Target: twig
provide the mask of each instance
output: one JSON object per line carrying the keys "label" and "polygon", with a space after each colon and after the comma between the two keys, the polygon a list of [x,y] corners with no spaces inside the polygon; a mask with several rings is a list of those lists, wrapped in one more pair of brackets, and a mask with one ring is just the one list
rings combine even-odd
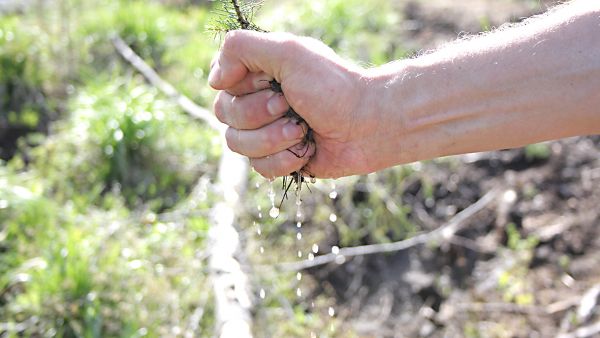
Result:
{"label": "twig", "polygon": [[520,305],[512,303],[458,303],[454,305],[458,310],[469,312],[481,312],[504,313],[509,313],[527,315],[548,315],[548,314],[545,308],[538,306],[528,306]]}
{"label": "twig", "polygon": [[[249,166],[247,160],[243,157],[230,151],[222,141],[223,154],[220,160],[215,190],[224,197],[217,203],[211,211],[211,226],[209,230],[209,241],[208,250],[210,254],[209,266],[216,307],[216,329],[215,336],[222,338],[252,338],[251,332],[253,299],[250,290],[249,280],[240,262],[245,260],[238,258],[243,254],[240,238],[235,226],[237,210],[241,210],[241,199],[245,193]],[[171,85],[165,81],[119,37],[115,36],[112,40],[113,44],[121,56],[140,72],[149,82],[179,104],[183,110],[195,117],[203,120],[210,126],[219,131],[223,140],[225,128],[208,110],[198,106],[188,98],[180,93]]]}
{"label": "twig", "polygon": [[600,321],[595,323],[588,326],[578,328],[577,330],[571,333],[559,335],[558,338],[583,338],[594,337],[599,334],[600,334]]}
{"label": "twig", "polygon": [[344,262],[347,257],[361,256],[373,254],[395,252],[402,251],[419,245],[437,241],[446,242],[450,241],[455,234],[464,227],[467,220],[482,210],[495,200],[498,194],[498,190],[491,190],[475,203],[458,213],[447,223],[441,227],[428,233],[424,233],[408,239],[396,242],[344,248],[340,249],[338,254],[331,253],[315,257],[314,259],[297,262],[283,263],[276,265],[283,270],[296,271],[303,270],[323,265],[334,262]]}
{"label": "twig", "polygon": [[246,30],[248,29],[250,25],[249,23],[244,16],[241,10],[237,0],[231,0],[235,10],[237,18],[239,24],[242,29]]}

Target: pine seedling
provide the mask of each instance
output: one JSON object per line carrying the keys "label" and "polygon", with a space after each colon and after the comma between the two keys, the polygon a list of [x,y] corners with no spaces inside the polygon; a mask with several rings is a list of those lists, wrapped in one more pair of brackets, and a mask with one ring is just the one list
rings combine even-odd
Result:
{"label": "pine seedling", "polygon": [[[268,32],[255,25],[252,21],[256,13],[262,4],[262,1],[226,0],[219,0],[221,8],[216,10],[218,17],[208,29],[217,33],[225,33],[229,31],[241,29],[263,32]],[[285,116],[294,120],[296,124],[306,126],[306,132],[301,143],[300,152],[298,152],[288,149],[288,151],[298,158],[302,158],[308,155],[311,147],[316,151],[316,146],[313,131],[303,118],[299,115],[290,107]],[[303,183],[308,186],[307,176],[310,179],[311,183],[315,183],[315,177],[304,167],[297,171],[283,177],[283,196],[279,208],[287,197],[287,195],[291,187],[295,184],[295,193],[299,196]],[[284,95],[281,85],[276,79],[269,81],[271,89],[277,93]]]}

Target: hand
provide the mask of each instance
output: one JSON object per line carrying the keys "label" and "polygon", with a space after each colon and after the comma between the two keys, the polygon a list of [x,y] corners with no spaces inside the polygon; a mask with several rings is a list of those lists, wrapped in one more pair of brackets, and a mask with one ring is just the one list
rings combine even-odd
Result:
{"label": "hand", "polygon": [[[213,64],[209,80],[211,86],[220,91],[215,101],[214,110],[219,120],[229,126],[226,135],[227,144],[232,150],[248,157],[256,171],[268,178],[287,175],[303,167],[315,177],[338,177],[372,171],[369,159],[376,150],[370,141],[376,133],[378,119],[367,116],[371,110],[365,108],[368,85],[362,69],[343,60],[329,48],[317,40],[281,33],[261,33],[249,31],[232,31],[227,34],[220,52]],[[301,143],[307,128],[284,116],[290,106],[313,128],[316,149],[302,149],[308,145]],[[272,91],[269,82],[275,78],[281,85],[285,96]],[[298,157],[291,152],[302,154],[307,151],[306,156]]]}

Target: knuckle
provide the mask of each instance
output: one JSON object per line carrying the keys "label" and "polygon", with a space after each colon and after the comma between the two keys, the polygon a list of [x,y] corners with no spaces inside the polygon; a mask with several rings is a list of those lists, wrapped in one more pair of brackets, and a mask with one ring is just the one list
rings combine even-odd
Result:
{"label": "knuckle", "polygon": [[214,104],[214,110],[216,118],[221,122],[225,124],[227,124],[225,116],[225,112],[223,108],[223,103],[222,96],[220,95],[215,99]]}
{"label": "knuckle", "polygon": [[239,131],[231,127],[226,130],[225,137],[226,142],[228,147],[233,151],[237,153],[239,153],[239,148],[238,139],[237,134],[238,136]]}
{"label": "knuckle", "polygon": [[285,35],[281,40],[281,46],[286,50],[290,52],[293,52],[297,50],[301,47],[301,43],[299,39],[291,35]]}
{"label": "knuckle", "polygon": [[239,30],[233,30],[226,33],[223,43],[222,48],[223,51],[229,51],[236,47],[241,39],[243,34],[242,35],[243,32]]}

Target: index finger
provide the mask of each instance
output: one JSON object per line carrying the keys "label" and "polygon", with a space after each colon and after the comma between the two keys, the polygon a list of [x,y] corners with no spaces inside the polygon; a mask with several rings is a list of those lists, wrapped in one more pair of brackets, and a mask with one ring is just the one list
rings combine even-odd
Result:
{"label": "index finger", "polygon": [[228,32],[224,40],[222,48],[209,76],[209,83],[214,89],[221,90],[225,90],[234,86],[245,78],[248,72],[263,72],[279,80],[282,78],[282,72],[285,62],[289,61],[290,57],[294,55],[292,48],[298,44],[291,37],[291,35],[286,33],[265,33],[241,30]]}

